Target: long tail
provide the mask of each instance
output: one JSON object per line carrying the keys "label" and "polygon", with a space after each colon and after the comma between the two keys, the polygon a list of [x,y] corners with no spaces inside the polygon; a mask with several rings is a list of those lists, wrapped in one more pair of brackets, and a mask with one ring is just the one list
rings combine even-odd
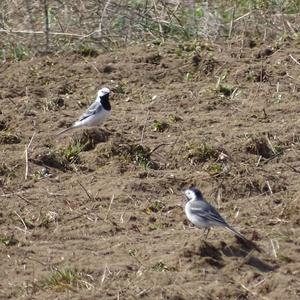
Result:
{"label": "long tail", "polygon": [[236,230],[227,224],[227,226],[225,227],[228,231],[234,235],[239,239],[243,241],[248,247],[256,249],[258,252],[262,252],[262,249],[258,246],[252,241],[248,239]]}
{"label": "long tail", "polygon": [[225,228],[232,234],[240,238],[245,241],[247,241],[249,240],[240,233],[232,227],[231,226],[227,224],[227,226]]}
{"label": "long tail", "polygon": [[56,136],[58,136],[65,133],[66,132],[75,128],[76,127],[72,126],[70,127],[69,127],[65,129],[64,129],[56,134]]}

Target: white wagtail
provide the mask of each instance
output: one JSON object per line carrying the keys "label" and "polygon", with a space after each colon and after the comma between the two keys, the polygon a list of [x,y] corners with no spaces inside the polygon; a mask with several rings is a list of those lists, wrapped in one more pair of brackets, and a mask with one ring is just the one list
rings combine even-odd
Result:
{"label": "white wagtail", "polygon": [[93,127],[99,125],[104,122],[105,119],[110,115],[111,111],[111,106],[109,100],[109,95],[110,91],[108,88],[104,87],[98,91],[96,100],[92,103],[86,111],[86,112],[82,114],[76,122],[71,126],[61,131],[56,135],[58,135],[62,134],[72,129],[83,127]]}
{"label": "white wagtail", "polygon": [[185,212],[188,219],[191,222],[197,227],[202,229],[207,230],[206,238],[211,228],[212,227],[219,226],[223,227],[233,234],[246,242],[251,242],[244,237],[244,236],[229,225],[226,222],[218,212],[212,205],[205,201],[203,197],[201,192],[197,189],[193,187],[190,188],[185,190],[184,193],[189,201],[185,205]]}

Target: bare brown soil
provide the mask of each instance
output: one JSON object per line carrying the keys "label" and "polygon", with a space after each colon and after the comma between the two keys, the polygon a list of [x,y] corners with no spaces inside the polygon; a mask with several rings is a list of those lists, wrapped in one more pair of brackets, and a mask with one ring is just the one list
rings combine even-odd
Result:
{"label": "bare brown soil", "polygon": [[[265,299],[300,299],[299,272],[300,268],[299,211],[300,156],[299,107],[300,87],[299,42],[289,39],[270,43],[236,40],[213,44],[205,41],[180,45],[168,44],[163,46],[137,45],[92,57],[85,57],[75,53],[48,56],[3,64],[0,71],[1,104],[0,109],[0,186],[1,190],[0,235],[1,266],[0,299]],[[210,202],[217,206],[228,222],[263,249],[261,253],[247,249],[222,229],[214,229],[205,241],[200,230],[192,228],[183,215],[181,190],[192,184],[198,186]],[[74,132],[58,139],[54,134],[69,125],[82,113],[103,85],[115,90],[111,100],[113,112],[111,117],[101,129]],[[25,148],[33,138],[28,151],[28,176],[25,180]],[[69,271],[75,277],[54,280],[55,275]],[[76,153],[76,146],[85,145],[80,154]],[[298,65],[291,57],[298,59]]]}

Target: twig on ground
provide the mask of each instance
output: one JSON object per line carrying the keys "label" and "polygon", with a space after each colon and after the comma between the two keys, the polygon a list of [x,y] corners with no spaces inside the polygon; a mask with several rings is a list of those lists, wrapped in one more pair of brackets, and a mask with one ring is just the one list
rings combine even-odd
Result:
{"label": "twig on ground", "polygon": [[263,279],[259,281],[259,282],[254,285],[254,287],[257,287],[261,284],[265,282],[265,278],[263,278]]}
{"label": "twig on ground", "polygon": [[[90,213],[95,209],[93,208],[91,209],[90,209],[76,216],[70,218],[64,221],[65,223],[71,221],[81,218],[81,217],[86,215]],[[97,217],[101,220],[104,220],[100,217]]]}
{"label": "twig on ground", "polygon": [[33,261],[37,262],[42,265],[45,266],[49,265],[48,264],[34,258],[29,256],[30,257],[26,257],[27,259]]}
{"label": "twig on ground", "polygon": [[276,153],[275,155],[269,158],[264,160],[262,163],[264,165],[276,158],[280,155],[280,153]]}
{"label": "twig on ground", "polygon": [[274,155],[278,154],[270,140],[267,134],[266,133],[265,137]]}
{"label": "twig on ground", "polygon": [[14,212],[18,217],[21,221],[24,226],[25,230],[24,233],[25,231],[25,235],[28,229],[24,220],[15,210]]}
{"label": "twig on ground", "polygon": [[[9,34],[11,33],[16,34],[43,34],[44,36],[45,32],[44,31],[40,31],[26,30],[12,30],[14,29],[8,30],[4,29],[0,29],[0,34],[1,32]],[[82,38],[87,37],[87,35],[78,34],[74,33],[60,32],[53,32],[49,31],[48,34],[49,35],[57,35],[66,36]]]}
{"label": "twig on ground", "polygon": [[144,134],[148,119],[149,118],[150,110],[148,109],[146,117],[143,128],[142,127],[141,139],[140,144],[143,145]]}
{"label": "twig on ground", "polygon": [[256,167],[258,167],[262,158],[262,155],[260,155],[256,164]]}
{"label": "twig on ground", "polygon": [[90,194],[87,190],[81,183],[78,179],[77,182],[84,191],[90,200],[94,200],[95,202],[95,200],[94,196]]}
{"label": "twig on ground", "polygon": [[292,166],[284,162],[281,162],[292,170],[297,173],[300,173],[300,170],[299,170]]}
{"label": "twig on ground", "polygon": [[35,204],[24,197],[18,194],[15,195],[24,201],[28,204],[30,204],[34,206],[37,206]]}
{"label": "twig on ground", "polygon": [[106,262],[104,269],[101,279],[101,285],[102,285],[106,277],[107,268],[107,264]]}
{"label": "twig on ground", "polygon": [[231,18],[229,31],[228,36],[230,39],[233,31],[233,27],[235,14],[235,9],[237,8],[233,7],[232,10],[232,14]]}
{"label": "twig on ground", "polygon": [[95,286],[92,284],[84,280],[80,280],[79,282],[85,285],[85,288],[89,290],[93,289]]}
{"label": "twig on ground", "polygon": [[[163,43],[164,41],[164,32],[160,21],[157,17],[157,21],[159,28],[160,35],[161,37]],[[157,6],[155,1],[153,0],[153,5],[155,13],[158,15],[158,11]]]}
{"label": "twig on ground", "polygon": [[284,21],[294,35],[295,34],[299,31],[295,29],[288,20],[284,20]]}
{"label": "twig on ground", "polygon": [[102,25],[104,16],[108,6],[110,4],[111,0],[108,0],[105,5],[102,12],[101,17],[99,24],[99,29],[98,31],[101,38],[102,36]]}
{"label": "twig on ground", "polygon": [[186,32],[186,30],[183,23],[182,23],[180,19],[175,13],[179,5],[180,1],[179,0],[178,5],[175,9],[174,12],[170,9],[169,8],[167,4],[166,5],[165,1],[161,0],[159,2],[161,3],[168,12],[171,15],[175,18],[182,29]]}
{"label": "twig on ground", "polygon": [[120,223],[124,223],[124,216],[128,207],[128,205],[127,205],[124,210],[120,217]]}
{"label": "twig on ground", "polygon": [[257,295],[257,293],[253,291],[252,291],[243,284],[241,282],[240,284],[242,287],[243,288],[253,296],[256,297]]}
{"label": "twig on ground", "polygon": [[10,102],[16,106],[18,105],[9,97],[6,98],[10,101]]}
{"label": "twig on ground", "polygon": [[27,231],[17,226],[15,226],[16,229],[22,232],[26,235]]}
{"label": "twig on ground", "polygon": [[24,175],[25,179],[26,180],[27,180],[28,174],[28,168],[29,170],[28,165],[28,148],[25,144],[25,177]]}
{"label": "twig on ground", "polygon": [[46,38],[45,45],[45,51],[48,52],[49,50],[49,30],[50,32],[49,23],[49,19],[48,4],[48,0],[43,0],[44,8],[45,25],[45,40]]}
{"label": "twig on ground", "polygon": [[236,22],[248,16],[253,12],[251,11],[247,13],[242,16],[241,16],[234,20],[234,22]]}
{"label": "twig on ground", "polygon": [[298,83],[300,83],[300,80],[296,78],[295,78],[287,73],[286,76],[290,78]]}
{"label": "twig on ground", "polygon": [[270,240],[271,244],[273,253],[275,258],[277,258],[277,253],[276,248],[277,248],[279,247],[275,247],[278,246],[278,244],[275,246],[274,241],[271,239]]}
{"label": "twig on ground", "polygon": [[107,221],[111,208],[112,204],[114,200],[114,193],[111,198],[111,199],[108,209],[107,214],[104,220]]}
{"label": "twig on ground", "polygon": [[289,56],[294,62],[300,66],[300,64],[298,60],[294,58],[290,53]]}
{"label": "twig on ground", "polygon": [[218,189],[217,198],[216,196],[217,200],[217,208],[220,209],[221,205],[220,205],[222,197],[222,189],[220,186]]}
{"label": "twig on ground", "polygon": [[15,192],[5,194],[3,190],[1,189],[3,193],[3,194],[0,195],[2,197],[9,197],[25,193],[25,191]]}
{"label": "twig on ground", "polygon": [[161,147],[166,145],[170,145],[174,144],[174,142],[172,143],[162,143],[153,148],[149,153],[149,156],[152,156],[150,155]]}
{"label": "twig on ground", "polygon": [[25,144],[25,180],[27,180],[29,167],[28,166],[28,151],[32,143],[33,139],[35,135],[35,132],[34,132],[27,146]]}
{"label": "twig on ground", "polygon": [[101,74],[100,70],[96,67],[95,63],[91,61],[90,63],[87,59],[86,60],[83,56],[84,61],[88,64],[92,64],[90,65],[95,69],[98,74]]}
{"label": "twig on ground", "polygon": [[269,190],[270,194],[273,194],[272,188],[271,187],[269,181],[266,181],[267,186]]}

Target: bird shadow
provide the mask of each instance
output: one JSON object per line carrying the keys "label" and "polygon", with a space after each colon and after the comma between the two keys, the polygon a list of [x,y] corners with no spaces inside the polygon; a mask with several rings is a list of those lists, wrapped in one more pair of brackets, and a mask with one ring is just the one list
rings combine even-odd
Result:
{"label": "bird shadow", "polygon": [[217,246],[210,243],[206,241],[202,241],[197,250],[195,251],[186,252],[188,257],[193,254],[203,257],[209,264],[220,268],[225,265],[224,261],[224,257],[234,257],[243,258],[241,265],[246,264],[251,266],[257,269],[262,272],[270,272],[276,269],[277,267],[276,265],[272,265],[257,257],[253,254],[254,250],[241,243],[242,244],[236,244],[228,245],[223,241]]}
{"label": "bird shadow", "polygon": [[254,250],[254,249],[242,243],[239,243],[239,245],[228,245],[224,242],[221,242],[220,249],[220,253],[221,251],[223,255],[227,257],[239,257],[244,258],[244,259],[243,263],[251,266],[256,268],[257,269],[262,272],[270,272],[276,269],[277,267],[276,265],[272,265],[257,257],[253,254]]}

